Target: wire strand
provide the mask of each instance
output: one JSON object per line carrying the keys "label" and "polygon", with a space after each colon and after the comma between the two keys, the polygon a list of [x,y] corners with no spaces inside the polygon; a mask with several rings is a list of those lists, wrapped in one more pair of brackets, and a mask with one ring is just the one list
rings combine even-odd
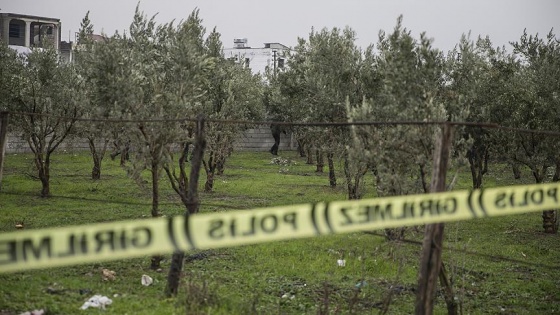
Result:
{"label": "wire strand", "polygon": [[[447,251],[463,253],[474,256],[477,256],[489,259],[511,262],[516,263],[554,270],[558,270],[560,267],[560,265],[550,265],[539,263],[529,262],[513,258],[503,256],[499,255],[495,255],[477,252],[464,249],[461,249],[448,246],[444,246],[443,249]],[[397,242],[422,246],[424,242],[414,240],[406,239],[394,240]],[[365,234],[381,237],[385,238],[385,235],[374,232],[364,231]]]}
{"label": "wire strand", "polygon": [[[519,128],[504,126],[490,122],[464,122],[442,121],[363,121],[341,122],[284,122],[261,120],[256,121],[248,120],[212,119],[205,119],[209,123],[235,124],[248,125],[267,125],[290,126],[329,127],[360,126],[384,126],[407,125],[445,125],[487,128],[522,133],[543,134],[553,136],[560,136],[560,131]],[[8,111],[9,114],[23,116],[40,116],[79,122],[127,123],[147,123],[196,122],[198,119],[189,117],[181,118],[157,118],[135,119],[88,118],[59,116],[49,114],[39,113],[20,112]]]}

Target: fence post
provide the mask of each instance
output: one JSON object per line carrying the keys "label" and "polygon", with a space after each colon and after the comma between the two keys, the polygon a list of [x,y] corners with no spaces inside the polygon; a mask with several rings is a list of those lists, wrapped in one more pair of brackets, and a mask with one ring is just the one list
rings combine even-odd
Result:
{"label": "fence post", "polygon": [[0,193],[2,187],[3,169],[5,153],[6,148],[7,144],[7,134],[8,116],[8,112],[3,111],[5,112],[0,112]]}
{"label": "fence post", "polygon": [[[422,256],[420,261],[420,265],[418,279],[418,286],[415,310],[416,315],[432,314],[438,278],[439,277],[442,263],[442,258],[444,223],[439,223],[426,225],[423,243]],[[451,147],[452,133],[452,127],[448,122],[442,126],[441,136],[436,144],[434,154],[434,162],[430,192],[440,192],[445,191],[445,180]]]}

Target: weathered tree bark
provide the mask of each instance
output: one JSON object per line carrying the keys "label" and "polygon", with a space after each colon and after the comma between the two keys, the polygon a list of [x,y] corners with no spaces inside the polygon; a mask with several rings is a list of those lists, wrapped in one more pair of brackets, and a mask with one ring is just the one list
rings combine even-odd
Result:
{"label": "weathered tree bark", "polygon": [[40,149],[36,149],[35,153],[34,160],[38,173],[38,177],[40,181],[42,186],[41,191],[41,197],[45,198],[50,196],[50,173],[49,169],[50,165],[50,156],[48,155],[45,156],[38,152],[42,152],[42,148],[38,148]]}
{"label": "weathered tree bark", "polygon": [[[152,161],[151,169],[152,179],[152,209],[151,211],[152,217],[160,217],[159,208],[159,166],[157,161]],[[150,270],[157,270],[161,268],[161,261],[163,260],[163,256],[159,255],[155,255],[151,257]]]}
{"label": "weathered tree bark", "polygon": [[330,153],[327,153],[327,157],[329,172],[329,181],[330,187],[334,188],[337,186],[336,177],[335,171],[333,157],[334,159],[334,155],[332,152],[328,152]]}
{"label": "weathered tree bark", "polygon": [[444,263],[442,261],[441,268],[439,274],[439,278],[440,284],[444,290],[444,299],[445,299],[448,311],[448,315],[458,315],[458,307],[453,290],[451,281],[450,280]]}
{"label": "weathered tree bark", "polygon": [[214,177],[214,173],[212,170],[211,172],[207,172],[207,179],[205,183],[204,190],[206,192],[212,192],[213,190]]}
{"label": "weathered tree bark", "polygon": [[[230,155],[233,150],[233,146],[227,146],[229,147],[215,148],[208,153],[208,161],[202,160],[207,177],[205,184],[204,192],[213,192],[213,186],[216,173],[219,175],[223,174],[225,163],[226,158]],[[217,144],[224,140],[227,140],[218,135]]]}
{"label": "weathered tree bark", "polygon": [[320,150],[316,150],[317,161],[316,168],[316,172],[319,173],[323,173],[324,165],[324,161],[323,152]]}
{"label": "weathered tree bark", "polygon": [[158,217],[160,216],[159,209],[159,166],[157,162],[153,160],[152,163],[151,167],[152,181],[152,209],[151,211],[152,217]]}
{"label": "weathered tree bark", "polygon": [[[444,223],[438,223],[436,224],[428,224],[425,230],[422,253],[420,264],[418,279],[418,286],[415,310],[415,314],[432,314],[438,277],[440,273],[442,262],[441,258],[442,254],[443,243]],[[442,128],[442,133],[440,138],[435,147],[434,156],[434,163],[431,187],[431,192],[438,192],[445,191],[445,179],[447,171],[447,167],[451,149],[452,131],[452,126],[449,124],[444,124]],[[448,313],[454,307],[448,303]]]}
{"label": "weathered tree bark", "polygon": [[469,162],[471,173],[473,185],[473,189],[478,189],[482,187],[483,176],[487,173],[487,168],[489,156],[489,152],[486,146],[481,144],[477,145],[473,145],[467,152],[467,157]]}
{"label": "weathered tree bark", "polygon": [[305,142],[301,139],[296,139],[297,143],[297,150],[298,152],[300,157],[306,157],[305,144]]}
{"label": "weathered tree bark", "polygon": [[520,167],[519,163],[515,162],[511,162],[512,170],[515,179],[519,179],[521,178],[521,174]]}
{"label": "weathered tree bark", "polygon": [[[42,185],[41,196],[45,198],[50,196],[50,156],[65,139],[72,129],[75,121],[71,121],[58,135],[55,131],[48,132],[43,130],[42,135],[32,134],[27,138],[28,144],[34,155],[34,162]],[[47,140],[46,134],[50,134],[50,138]],[[74,111],[74,118],[78,114]],[[34,121],[33,117],[29,120]]]}
{"label": "weathered tree bark", "polygon": [[306,164],[310,165],[314,164],[313,157],[312,149],[308,146],[306,146],[306,153],[307,157]]}
{"label": "weathered tree bark", "polygon": [[122,140],[117,140],[113,142],[114,151],[110,155],[111,159],[114,160],[116,156],[120,156],[120,166],[125,166],[126,163],[129,159],[130,146],[130,142],[127,140],[124,144]]}
{"label": "weathered tree bark", "polygon": [[101,169],[102,161],[104,157],[109,141],[108,139],[105,140],[101,149],[98,149],[95,143],[95,138],[91,137],[88,137],[88,142],[93,162],[92,175],[92,180],[99,180],[101,177]]}
{"label": "weathered tree bark", "polygon": [[344,159],[344,172],[347,184],[348,196],[349,200],[355,200],[361,198],[360,187],[362,178],[366,175],[367,170],[366,166],[363,171],[358,171],[358,173],[354,174],[351,173],[349,161],[347,155]]}
{"label": "weathered tree bark", "polygon": [[41,196],[44,197],[49,197],[50,195],[50,170],[49,172],[50,162],[48,157],[43,165],[45,166],[41,166],[41,171],[40,169],[39,173],[40,180],[42,184]]}
{"label": "weathered tree bark", "polygon": [[[556,210],[548,210],[542,212],[542,217],[543,221],[542,221],[544,232],[550,234],[556,234],[558,231],[558,219]],[[539,167],[535,166],[531,166],[531,171],[537,185],[545,181],[546,174],[547,168],[548,170],[548,165],[542,165]]]}
{"label": "weathered tree bark", "polygon": [[100,157],[96,154],[92,154],[93,165],[92,170],[91,177],[92,175],[92,180],[99,180],[101,177],[101,168],[102,158]]}
{"label": "weathered tree bark", "polygon": [[204,188],[205,193],[206,192],[212,192],[213,190],[214,176],[216,168],[216,163],[214,158],[215,156],[214,152],[209,152],[209,157],[208,162],[205,160],[202,161],[206,174],[206,180]]}
{"label": "weathered tree bark", "polygon": [[186,164],[188,157],[189,147],[190,143],[187,142],[183,143],[183,148],[182,153],[178,161],[179,171],[178,175],[166,164],[162,165],[170,181],[171,185],[174,190],[180,197],[181,201],[186,207],[188,204],[188,185],[189,181],[186,172]]}
{"label": "weathered tree bark", "polygon": [[[543,211],[542,215],[543,221],[543,228],[546,233],[550,234],[554,234],[558,233],[559,224],[558,211],[557,209],[555,210],[551,210]],[[555,173],[553,176],[553,182],[560,182],[560,158],[555,158]],[[544,181],[544,173],[541,180]],[[545,171],[543,169],[543,174]]]}
{"label": "weathered tree bark", "polygon": [[[205,121],[203,117],[199,116],[198,118],[195,145],[193,155],[191,162],[190,180],[185,180],[182,182],[188,182],[189,189],[184,203],[187,209],[185,213],[185,217],[198,212],[198,185],[201,165],[203,160],[204,151],[206,144],[204,133],[204,125]],[[165,292],[168,297],[177,295],[183,265],[184,255],[184,251],[177,251],[173,253],[171,260],[171,264],[167,279],[167,284]],[[182,155],[186,155],[187,150]]]}
{"label": "weathered tree bark", "polygon": [[120,158],[120,164],[121,166],[125,166],[127,160],[128,162],[129,158],[129,155],[130,147],[128,143],[122,148]]}
{"label": "weathered tree bark", "polygon": [[558,221],[557,210],[549,210],[547,211],[543,211],[542,215],[543,221],[543,226],[545,233],[552,234],[556,234],[558,231]]}
{"label": "weathered tree bark", "polygon": [[220,176],[224,174],[225,166],[225,162],[226,158],[225,157],[221,157],[217,159],[216,164],[216,173],[219,177]]}

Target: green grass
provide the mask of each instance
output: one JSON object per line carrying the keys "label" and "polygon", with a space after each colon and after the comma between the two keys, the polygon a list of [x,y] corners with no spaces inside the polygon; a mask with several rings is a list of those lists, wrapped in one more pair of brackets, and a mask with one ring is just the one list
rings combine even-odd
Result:
{"label": "green grass", "polygon": [[[389,303],[389,314],[413,314],[420,248],[418,244],[387,242],[383,237],[362,233],[338,235],[187,253],[184,275],[178,298],[166,299],[163,294],[169,260],[167,255],[161,272],[149,270],[150,257],[5,274],[0,274],[0,314],[16,314],[35,309],[45,309],[50,314],[73,314],[81,312],[113,314],[378,314],[384,303]],[[460,250],[444,250],[444,258],[464,314],[539,314],[560,313],[560,236],[542,234],[541,217],[536,213],[445,224],[445,245]],[[0,232],[15,231],[15,224],[22,223],[28,229],[150,217],[151,193],[148,186],[140,188],[114,160],[106,159],[103,163],[102,180],[90,180],[91,162],[86,153],[60,153],[53,157],[51,189],[53,197],[45,199],[39,197],[40,183],[35,179],[31,155],[7,155],[0,199]],[[234,153],[227,165],[225,175],[217,177],[213,193],[200,192],[201,212],[209,212],[346,199],[346,193],[342,175],[338,174],[339,188],[329,188],[327,174],[316,174],[314,165],[308,165],[292,151],[282,153],[297,163],[286,168],[272,164],[270,153]],[[485,181],[486,186],[532,183],[529,172],[525,171],[521,180],[514,180],[508,167],[493,163]],[[182,214],[185,210],[163,177],[161,183],[161,211],[166,215]],[[114,302],[104,311],[92,310],[80,311],[79,307],[94,293],[109,296]],[[457,190],[470,187],[469,170],[462,170],[458,175]],[[421,241],[423,236],[421,228],[409,228],[406,239]],[[104,281],[100,275],[103,267],[117,272],[115,281]],[[438,292],[435,314],[445,314],[446,310],[442,295]],[[153,286],[144,287],[139,282],[144,273],[155,279]],[[368,197],[373,195],[372,177],[367,179]],[[342,257],[346,260],[346,267],[338,267],[336,261]],[[206,177],[201,176],[201,189]]]}

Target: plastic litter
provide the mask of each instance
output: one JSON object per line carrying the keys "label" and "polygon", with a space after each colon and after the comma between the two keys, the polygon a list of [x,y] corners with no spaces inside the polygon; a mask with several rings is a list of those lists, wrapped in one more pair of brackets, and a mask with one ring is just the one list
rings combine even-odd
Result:
{"label": "plastic litter", "polygon": [[337,263],[339,267],[344,267],[345,265],[345,260],[343,259],[339,259],[338,258]]}
{"label": "plastic litter", "polygon": [[44,315],[45,313],[46,312],[42,309],[38,310],[29,311],[19,314],[22,315]]}
{"label": "plastic litter", "polygon": [[112,304],[112,300],[105,296],[99,295],[95,295],[89,299],[82,305],[80,309],[84,310],[90,307],[105,309],[106,306]]}
{"label": "plastic litter", "polygon": [[143,286],[148,286],[152,284],[153,283],[153,279],[149,276],[144,274],[143,276],[142,274],[141,282]]}

